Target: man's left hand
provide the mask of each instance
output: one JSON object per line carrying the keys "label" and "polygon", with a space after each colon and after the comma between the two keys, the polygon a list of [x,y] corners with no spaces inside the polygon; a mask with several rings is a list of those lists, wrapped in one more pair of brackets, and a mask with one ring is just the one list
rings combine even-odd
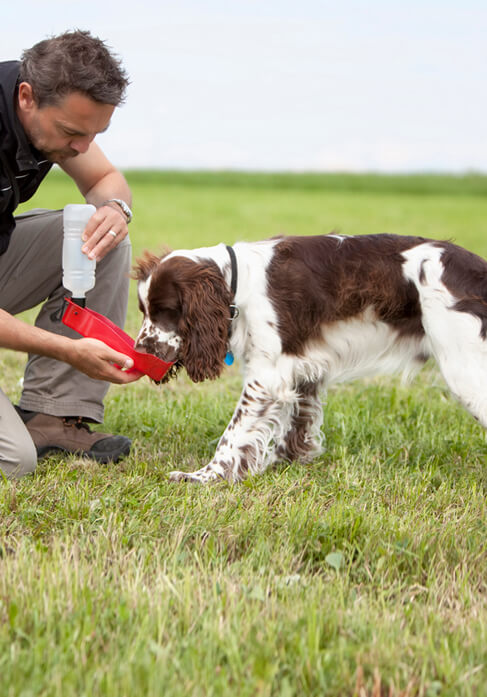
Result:
{"label": "man's left hand", "polygon": [[82,251],[91,259],[101,260],[107,253],[118,245],[128,234],[127,220],[122,210],[118,210],[110,205],[104,205],[98,208],[88,222],[82,236],[83,243]]}

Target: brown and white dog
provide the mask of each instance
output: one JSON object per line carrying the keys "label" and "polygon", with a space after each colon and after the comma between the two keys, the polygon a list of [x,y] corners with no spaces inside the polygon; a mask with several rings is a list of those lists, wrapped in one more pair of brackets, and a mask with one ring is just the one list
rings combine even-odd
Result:
{"label": "brown and white dog", "polygon": [[172,252],[161,258],[146,253],[136,269],[140,307],[145,316],[135,347],[176,363],[169,376],[182,364],[193,382],[220,376],[228,350],[243,361],[244,383],[240,399],[210,463],[193,473],[171,472],[171,479],[207,482],[221,477],[233,483],[265,470],[271,463],[283,460],[309,462],[322,451],[322,406],[319,395],[331,384],[369,375],[396,372],[411,373],[433,355],[452,393],[483,426],[487,427],[487,262],[454,244],[413,237],[386,235],[349,236],[331,235],[311,237],[285,237],[256,242]]}

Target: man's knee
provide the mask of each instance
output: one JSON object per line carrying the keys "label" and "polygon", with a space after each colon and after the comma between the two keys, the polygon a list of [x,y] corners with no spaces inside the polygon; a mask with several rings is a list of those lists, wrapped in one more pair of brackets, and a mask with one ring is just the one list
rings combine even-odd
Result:
{"label": "man's knee", "polygon": [[99,262],[97,264],[97,273],[104,273],[113,274],[117,277],[126,276],[130,270],[132,257],[132,247],[130,238],[127,236]]}
{"label": "man's knee", "polygon": [[32,440],[30,441],[24,440],[8,453],[8,456],[1,457],[0,462],[0,469],[7,479],[19,479],[35,471],[37,464],[37,455],[35,446]]}

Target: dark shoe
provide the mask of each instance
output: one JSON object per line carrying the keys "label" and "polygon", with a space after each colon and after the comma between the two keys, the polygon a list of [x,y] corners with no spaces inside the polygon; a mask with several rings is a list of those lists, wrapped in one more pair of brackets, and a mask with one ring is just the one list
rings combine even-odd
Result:
{"label": "dark shoe", "polygon": [[62,452],[75,454],[94,459],[101,463],[116,462],[128,454],[131,446],[131,439],[121,435],[113,435],[91,431],[87,423],[79,417],[60,417],[34,412],[26,412],[17,408],[35,444],[39,459],[53,452]]}

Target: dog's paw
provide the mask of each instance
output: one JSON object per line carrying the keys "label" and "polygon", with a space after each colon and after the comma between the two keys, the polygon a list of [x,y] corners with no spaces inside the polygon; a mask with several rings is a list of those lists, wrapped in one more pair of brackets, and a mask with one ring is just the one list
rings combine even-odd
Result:
{"label": "dog's paw", "polygon": [[169,474],[170,481],[178,482],[187,481],[199,482],[200,480],[192,475],[192,473],[179,471],[171,471]]}
{"label": "dog's paw", "polygon": [[180,482],[182,481],[194,483],[205,484],[220,478],[216,472],[206,467],[194,472],[173,471],[169,473],[169,478],[171,481]]}

